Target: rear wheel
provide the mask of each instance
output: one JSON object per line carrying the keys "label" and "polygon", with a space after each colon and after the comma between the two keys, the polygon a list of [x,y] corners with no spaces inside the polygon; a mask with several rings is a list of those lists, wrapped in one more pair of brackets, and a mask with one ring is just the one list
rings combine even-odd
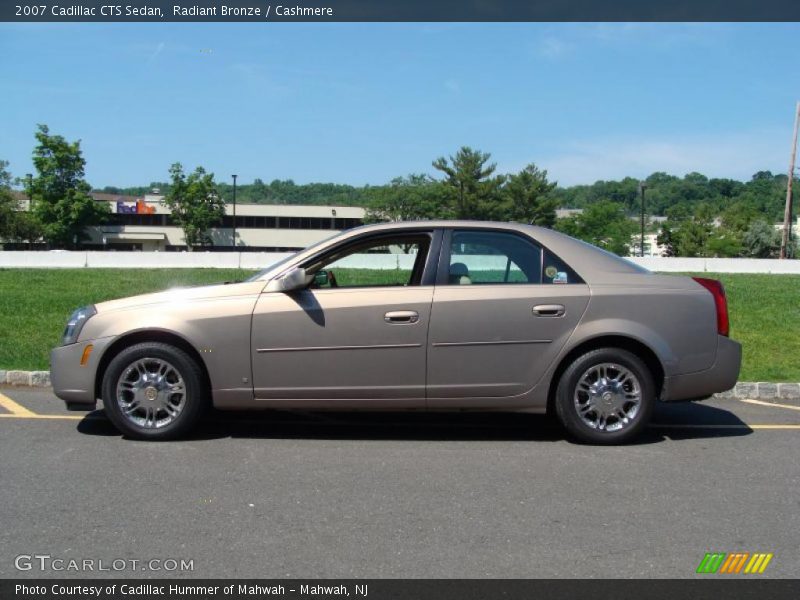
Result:
{"label": "rear wheel", "polygon": [[112,423],[124,434],[135,439],[158,440],[173,439],[182,436],[194,426],[208,404],[208,394],[201,369],[194,359],[181,349],[168,344],[153,342],[137,344],[125,349],[112,359],[105,373],[102,387],[104,408]]}
{"label": "rear wheel", "polygon": [[555,401],[556,413],[560,422],[573,437],[580,441],[595,444],[622,444],[630,441],[640,434],[650,420],[655,403],[655,387],[652,375],[644,362],[630,352],[616,348],[603,348],[588,352],[577,359],[564,371],[558,385]]}

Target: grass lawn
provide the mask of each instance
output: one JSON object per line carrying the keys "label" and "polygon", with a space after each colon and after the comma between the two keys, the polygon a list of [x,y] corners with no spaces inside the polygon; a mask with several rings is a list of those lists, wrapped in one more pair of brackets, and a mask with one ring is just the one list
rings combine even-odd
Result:
{"label": "grass lawn", "polygon": [[[87,304],[184,285],[192,285],[242,279],[250,275],[251,271],[211,269],[116,270],[112,269],[0,269],[0,369],[48,369],[48,351],[59,342],[66,319],[74,308]],[[744,359],[740,379],[744,381],[800,381],[800,276],[784,275],[722,274],[701,274],[723,280],[728,294],[732,337],[743,344]],[[343,270],[336,270],[342,284],[350,277]]]}

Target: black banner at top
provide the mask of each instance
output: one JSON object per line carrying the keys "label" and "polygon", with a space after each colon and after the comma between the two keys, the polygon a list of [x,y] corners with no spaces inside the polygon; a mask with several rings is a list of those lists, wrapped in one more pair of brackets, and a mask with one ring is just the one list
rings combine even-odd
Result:
{"label": "black banner at top", "polygon": [[21,22],[293,22],[302,21],[325,22],[503,22],[572,21],[619,22],[792,21],[800,21],[800,0],[277,0],[122,0],[119,4],[112,0],[1,0],[0,5],[0,21]]}

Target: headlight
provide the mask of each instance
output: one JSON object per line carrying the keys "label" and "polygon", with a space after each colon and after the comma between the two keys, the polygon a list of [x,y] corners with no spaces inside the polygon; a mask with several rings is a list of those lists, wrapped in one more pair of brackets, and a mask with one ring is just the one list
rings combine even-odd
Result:
{"label": "headlight", "polygon": [[62,345],[72,344],[76,342],[86,321],[97,312],[94,306],[92,305],[76,309],[69,318],[65,328],[62,341]]}

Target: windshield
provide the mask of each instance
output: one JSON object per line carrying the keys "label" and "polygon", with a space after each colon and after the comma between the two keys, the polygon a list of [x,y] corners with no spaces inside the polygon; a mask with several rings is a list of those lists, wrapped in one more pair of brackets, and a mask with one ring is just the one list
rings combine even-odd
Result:
{"label": "windshield", "polygon": [[277,269],[283,265],[289,262],[299,255],[304,253],[311,252],[317,248],[325,244],[334,238],[338,237],[343,232],[338,232],[333,235],[326,238],[304,249],[291,254],[276,262],[271,264],[264,269],[245,280],[249,282],[260,280],[269,273]]}

